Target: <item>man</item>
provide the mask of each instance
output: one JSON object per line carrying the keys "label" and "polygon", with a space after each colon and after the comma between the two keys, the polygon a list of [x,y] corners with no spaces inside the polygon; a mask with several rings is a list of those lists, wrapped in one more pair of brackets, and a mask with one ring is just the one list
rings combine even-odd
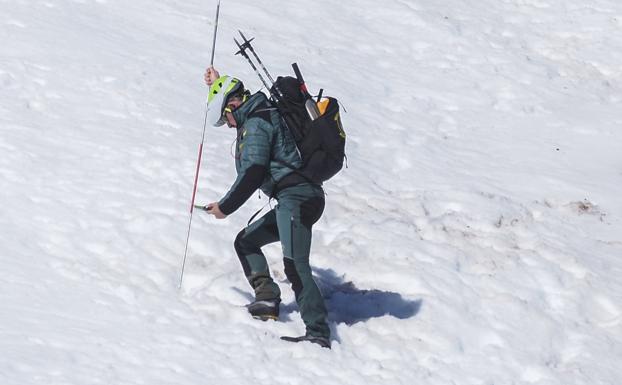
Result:
{"label": "man", "polygon": [[278,203],[276,207],[241,231],[235,239],[234,246],[246,276],[255,294],[255,301],[248,305],[249,312],[256,318],[264,320],[279,318],[280,289],[271,277],[266,259],[261,250],[263,246],[277,241],[281,242],[284,258],[284,271],[293,288],[302,318],[306,326],[306,336],[294,338],[283,338],[291,341],[309,341],[330,349],[330,331],[326,319],[327,313],[323,298],[317,285],[312,277],[309,258],[313,224],[321,217],[324,209],[324,191],[320,185],[310,183],[293,171],[302,164],[291,133],[283,125],[276,109],[271,106],[266,96],[260,92],[251,95],[240,80],[227,76],[222,76],[212,66],[205,72],[205,82],[210,87],[208,120],[215,126],[226,124],[237,129],[235,160],[237,177],[232,186],[222,199],[207,206],[208,212],[220,220],[236,211],[259,188],[269,197],[274,197]]}

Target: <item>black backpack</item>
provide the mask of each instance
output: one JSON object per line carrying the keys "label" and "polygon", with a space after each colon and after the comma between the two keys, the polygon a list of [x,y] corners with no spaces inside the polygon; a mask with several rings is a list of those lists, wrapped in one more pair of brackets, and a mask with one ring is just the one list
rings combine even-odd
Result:
{"label": "black backpack", "polygon": [[[278,183],[277,190],[305,181],[320,184],[330,179],[342,169],[345,156],[345,145],[346,135],[341,122],[339,104],[336,98],[328,97],[316,103],[308,93],[301,76],[297,72],[298,78],[288,76],[284,77],[278,77],[271,90],[272,102],[277,108],[286,126],[290,131],[294,138],[303,163],[298,169],[287,164],[294,172]],[[315,114],[319,113],[319,117],[312,120],[306,107],[317,108]]]}
{"label": "black backpack", "polygon": [[[240,30],[243,43],[234,38],[235,42],[239,49],[237,53],[245,57],[264,85],[269,89],[272,103],[277,109],[284,124],[294,137],[297,147],[302,159],[302,166],[298,168],[284,163],[284,165],[292,169],[291,173],[278,182],[274,193],[281,189],[306,181],[320,185],[341,170],[345,157],[345,141],[346,135],[341,122],[338,101],[334,98],[321,99],[322,91],[321,89],[316,103],[308,92],[303,77],[296,62],[292,64],[296,77],[279,77],[274,81],[250,43],[253,39],[248,40]],[[248,51],[250,51],[271,82],[271,86],[267,83],[249,56]],[[259,116],[260,110],[255,113]]]}

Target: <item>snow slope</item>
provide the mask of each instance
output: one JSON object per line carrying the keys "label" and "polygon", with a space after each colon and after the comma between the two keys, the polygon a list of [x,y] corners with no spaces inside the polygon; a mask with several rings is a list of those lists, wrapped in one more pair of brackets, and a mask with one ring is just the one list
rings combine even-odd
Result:
{"label": "snow slope", "polygon": [[[312,265],[328,302],[334,340],[331,352],[309,344],[288,344],[277,337],[303,333],[303,326],[282,270],[279,245],[266,247],[274,274],[284,290],[281,321],[263,323],[249,319],[243,306],[252,297],[232,248],[232,240],[253,212],[268,202],[253,196],[242,210],[222,222],[196,212],[183,288],[177,290],[206,91],[201,75],[209,61],[214,1],[0,0],[0,304],[0,384],[59,384],[620,384],[622,380],[622,203],[619,197],[622,178],[622,3],[615,0],[524,0],[347,2],[294,0],[286,2],[223,0],[215,67],[243,79],[248,87],[258,91],[260,82],[235,51],[232,39],[238,28],[256,37],[256,48],[273,74],[290,73],[289,63],[298,61],[311,89],[339,97],[347,110],[348,168],[327,185],[327,210],[314,231]],[[235,134],[228,128],[208,129],[198,194],[201,203],[219,199],[235,177],[230,149]]]}

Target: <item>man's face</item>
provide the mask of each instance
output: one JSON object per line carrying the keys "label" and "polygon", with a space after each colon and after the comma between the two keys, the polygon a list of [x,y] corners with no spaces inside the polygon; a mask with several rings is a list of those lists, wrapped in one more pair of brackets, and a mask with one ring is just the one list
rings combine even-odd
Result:
{"label": "man's face", "polygon": [[232,112],[239,107],[242,103],[242,101],[238,98],[232,98],[227,105],[225,109],[225,116],[227,123],[228,127],[237,127],[237,123],[234,117]]}

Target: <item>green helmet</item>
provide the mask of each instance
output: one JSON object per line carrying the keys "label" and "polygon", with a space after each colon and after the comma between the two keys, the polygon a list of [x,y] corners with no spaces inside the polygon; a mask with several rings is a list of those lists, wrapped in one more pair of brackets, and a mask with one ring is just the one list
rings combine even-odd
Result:
{"label": "green helmet", "polygon": [[225,122],[224,111],[230,98],[234,96],[242,94],[244,91],[244,86],[241,80],[225,75],[218,78],[211,86],[209,90],[208,101],[208,122],[215,126],[222,126]]}

